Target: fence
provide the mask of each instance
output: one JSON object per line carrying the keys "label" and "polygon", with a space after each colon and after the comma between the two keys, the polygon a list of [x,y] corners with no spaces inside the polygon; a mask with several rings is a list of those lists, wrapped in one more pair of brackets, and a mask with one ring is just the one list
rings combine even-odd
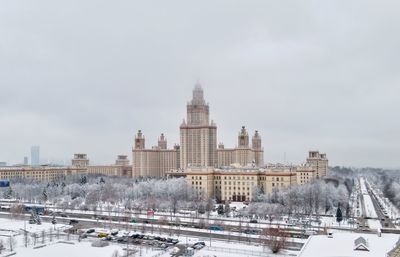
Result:
{"label": "fence", "polygon": [[269,255],[268,253],[257,251],[247,250],[230,248],[218,247],[211,247],[207,246],[203,249],[210,251],[223,252],[240,254],[244,256],[250,256],[248,255],[255,256],[274,256],[273,254]]}

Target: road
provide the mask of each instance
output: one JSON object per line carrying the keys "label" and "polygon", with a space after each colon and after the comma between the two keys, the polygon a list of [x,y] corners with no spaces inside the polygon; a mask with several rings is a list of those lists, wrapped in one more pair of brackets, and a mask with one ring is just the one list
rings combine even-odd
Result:
{"label": "road", "polygon": [[[130,230],[144,233],[147,232],[157,233],[157,231],[164,234],[172,234],[184,236],[200,238],[203,240],[207,239],[211,242],[215,240],[219,240],[233,242],[239,242],[258,243],[258,238],[250,235],[246,235],[224,234],[214,232],[210,230],[203,230],[199,231],[193,230],[182,229],[179,227],[174,227],[162,228],[160,229],[157,225],[152,228],[151,224],[135,224],[122,222],[120,223],[112,222],[112,227],[118,229]],[[102,220],[79,220],[79,227],[82,228],[103,227],[110,226],[110,222]],[[286,245],[286,249],[296,250],[300,250],[304,243],[296,242],[288,240]],[[68,224],[71,217],[67,218],[57,217],[57,222]],[[51,222],[52,218],[51,216],[41,216],[43,222]],[[4,213],[0,213],[0,217],[5,218],[9,218],[10,214],[2,212]],[[26,213],[25,217],[28,219],[30,215]]]}
{"label": "road", "polygon": [[369,194],[373,203],[376,213],[377,214],[383,228],[396,228],[396,227],[393,223],[390,218],[386,217],[383,212],[383,209],[380,207],[379,202],[376,195],[374,194],[372,189],[368,182],[366,184],[369,190],[368,191]]}

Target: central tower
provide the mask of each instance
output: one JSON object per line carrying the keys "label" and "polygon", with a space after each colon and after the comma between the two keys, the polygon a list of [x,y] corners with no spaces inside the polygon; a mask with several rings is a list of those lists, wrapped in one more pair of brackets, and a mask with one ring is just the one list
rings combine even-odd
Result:
{"label": "central tower", "polygon": [[189,166],[205,167],[210,166],[215,166],[217,163],[217,154],[216,149],[217,145],[216,141],[217,129],[215,122],[209,120],[209,105],[205,102],[203,90],[200,84],[196,84],[193,93],[193,98],[187,105],[187,123],[184,119],[180,127],[180,136],[181,150],[180,167],[185,168]]}

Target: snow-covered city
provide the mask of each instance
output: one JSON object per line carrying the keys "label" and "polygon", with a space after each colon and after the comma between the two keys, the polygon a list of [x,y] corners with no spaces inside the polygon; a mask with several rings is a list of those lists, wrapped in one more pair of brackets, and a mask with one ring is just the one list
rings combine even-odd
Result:
{"label": "snow-covered city", "polygon": [[41,0],[13,0],[0,3],[0,257],[328,257],[400,257],[400,121],[397,117],[400,109],[400,37],[397,32],[400,25],[400,1],[321,1],[209,0],[197,1],[75,0],[63,1]]}

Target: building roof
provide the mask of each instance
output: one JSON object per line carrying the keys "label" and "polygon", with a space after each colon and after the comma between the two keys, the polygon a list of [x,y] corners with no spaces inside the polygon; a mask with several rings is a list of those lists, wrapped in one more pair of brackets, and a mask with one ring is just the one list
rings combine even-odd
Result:
{"label": "building roof", "polygon": [[387,257],[400,257],[400,238],[397,242],[395,247],[387,253]]}
{"label": "building roof", "polygon": [[354,250],[364,250],[369,251],[368,243],[366,239],[363,237],[361,236],[357,238],[354,242]]}
{"label": "building roof", "polygon": [[[398,235],[390,234],[384,234],[380,237],[375,234],[365,234],[341,232],[338,232],[334,234],[333,238],[329,238],[325,235],[321,235],[311,236],[306,244],[305,244],[299,257],[321,257],[344,256],[371,257],[384,256],[393,248],[398,238]],[[354,249],[355,241],[361,236],[369,245],[368,246],[369,251],[359,251]],[[358,241],[362,243],[362,240]]]}

